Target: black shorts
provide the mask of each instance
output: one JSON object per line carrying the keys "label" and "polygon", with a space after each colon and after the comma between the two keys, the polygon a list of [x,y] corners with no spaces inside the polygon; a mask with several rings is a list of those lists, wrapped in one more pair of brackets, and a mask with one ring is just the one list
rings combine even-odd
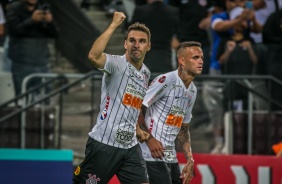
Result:
{"label": "black shorts", "polygon": [[160,161],[146,161],[147,171],[148,169],[149,183],[152,184],[182,184],[182,179],[180,179],[180,169],[178,163],[168,163]]}
{"label": "black shorts", "polygon": [[107,184],[114,175],[116,174],[120,182],[125,184],[129,184],[148,183],[148,177],[145,162],[142,156],[142,152],[139,144],[129,149],[124,149],[118,148],[104,144],[93,139],[89,137],[86,145],[85,158],[83,162],[79,165],[73,175],[73,184],[97,183],[102,184]]}

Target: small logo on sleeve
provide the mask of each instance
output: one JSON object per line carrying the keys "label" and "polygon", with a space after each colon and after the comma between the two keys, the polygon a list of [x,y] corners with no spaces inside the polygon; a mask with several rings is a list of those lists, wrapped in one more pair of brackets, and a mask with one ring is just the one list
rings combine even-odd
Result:
{"label": "small logo on sleeve", "polygon": [[105,120],[107,116],[107,112],[109,107],[110,101],[110,96],[107,96],[106,98],[106,102],[105,107],[101,114],[100,119],[101,120]]}
{"label": "small logo on sleeve", "polygon": [[166,78],[166,76],[162,76],[158,81],[160,82],[158,83],[162,83],[165,82]]}

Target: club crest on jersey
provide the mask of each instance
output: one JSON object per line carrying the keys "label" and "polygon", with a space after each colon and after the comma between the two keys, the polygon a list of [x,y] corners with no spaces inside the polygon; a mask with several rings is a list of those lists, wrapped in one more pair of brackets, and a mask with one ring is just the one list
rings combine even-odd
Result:
{"label": "club crest on jersey", "polygon": [[159,83],[161,83],[165,82],[166,78],[166,76],[161,76],[163,77],[159,78],[158,82],[159,80]]}
{"label": "club crest on jersey", "polygon": [[150,77],[150,73],[145,70],[142,71],[144,72],[142,72],[144,76],[145,79],[149,79]]}
{"label": "club crest on jersey", "polygon": [[88,178],[89,177],[86,181],[86,184],[97,184],[100,180],[100,178],[97,178],[96,175],[94,175],[88,174]]}
{"label": "club crest on jersey", "polygon": [[107,116],[107,113],[110,102],[110,96],[107,96],[106,98],[106,102],[105,107],[101,114],[100,119],[101,120],[105,120]]}

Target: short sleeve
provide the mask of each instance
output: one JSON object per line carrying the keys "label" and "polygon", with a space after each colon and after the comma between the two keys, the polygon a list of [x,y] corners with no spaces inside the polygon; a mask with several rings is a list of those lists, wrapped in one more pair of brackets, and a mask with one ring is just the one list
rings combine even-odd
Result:
{"label": "short sleeve", "polygon": [[160,99],[165,93],[165,91],[168,87],[168,81],[166,76],[165,75],[161,75],[157,77],[156,77],[151,83],[147,91],[143,101],[143,105],[147,107],[148,107],[152,104]]}
{"label": "short sleeve", "polygon": [[112,75],[122,72],[120,71],[124,71],[127,65],[125,58],[125,56],[114,55],[106,54],[106,60],[105,65],[103,69],[98,69],[101,71],[105,73],[112,74],[114,74]]}

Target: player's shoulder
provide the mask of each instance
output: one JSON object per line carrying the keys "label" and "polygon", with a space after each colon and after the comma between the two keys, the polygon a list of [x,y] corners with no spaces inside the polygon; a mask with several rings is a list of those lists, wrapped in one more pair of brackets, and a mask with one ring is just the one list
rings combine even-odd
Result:
{"label": "player's shoulder", "polygon": [[168,73],[162,74],[161,74],[155,77],[151,83],[150,86],[155,85],[164,85],[168,86],[167,85],[171,80],[171,74],[170,74],[171,72]]}
{"label": "player's shoulder", "polygon": [[169,73],[162,74],[157,77],[159,82],[162,83],[171,84],[177,80],[176,73],[176,71],[171,71],[173,72],[167,72]]}
{"label": "player's shoulder", "polygon": [[119,61],[125,61],[125,55],[116,55],[105,53],[108,60]]}

